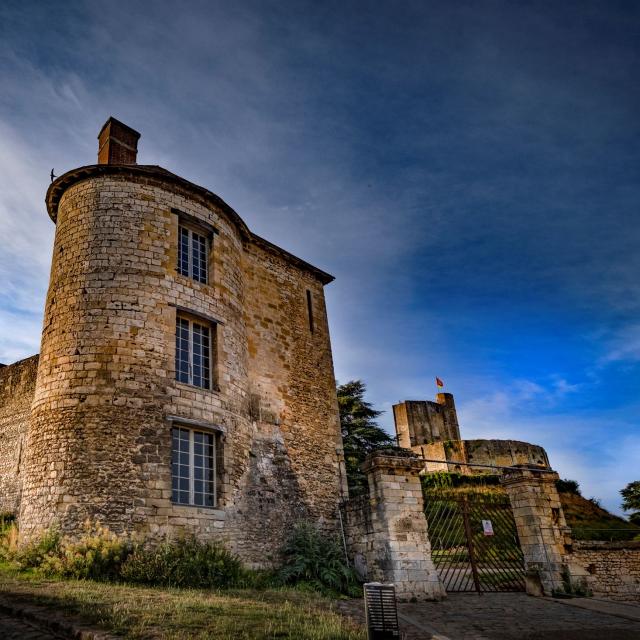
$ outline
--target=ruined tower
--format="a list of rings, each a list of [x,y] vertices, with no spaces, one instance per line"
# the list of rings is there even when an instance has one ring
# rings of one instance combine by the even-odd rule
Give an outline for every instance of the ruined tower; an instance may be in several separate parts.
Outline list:
[[[21,532],[27,539],[55,523],[66,533],[76,534],[85,518],[96,519],[116,531],[159,535],[188,530],[200,537],[223,537],[246,561],[259,563],[278,546],[293,521],[303,517],[332,526],[343,487],[341,479],[341,440],[323,288],[333,277],[252,233],[237,213],[216,195],[158,166],[136,164],[138,132],[110,117],[99,134],[99,163],[68,171],[51,184],[45,202],[56,229],[38,372],[22,471]]]
[[[394,417],[399,446],[409,448],[427,443],[454,440],[460,440],[460,433],[454,399],[451,393],[437,393],[436,402],[428,401],[406,401],[393,405]]]

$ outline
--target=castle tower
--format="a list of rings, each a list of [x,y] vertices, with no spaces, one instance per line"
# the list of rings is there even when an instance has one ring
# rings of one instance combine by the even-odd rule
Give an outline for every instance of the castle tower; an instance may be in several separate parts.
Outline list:
[[[449,393],[437,393],[436,402],[428,401],[406,401],[393,405],[394,419],[399,446],[409,448],[429,443],[456,440],[460,440],[460,433],[455,404],[453,395]]]
[[[157,166],[135,165],[139,133],[110,117],[100,133],[99,163],[70,171],[51,184],[45,201],[56,230],[35,394],[28,431],[19,524],[25,539],[56,523],[64,533],[76,534],[85,518],[98,520],[117,532],[139,531],[152,536],[187,529],[201,537],[222,536],[247,560],[257,562],[279,545],[293,518],[308,517],[331,524],[340,495],[340,433],[323,288],[332,277],[251,233],[235,211],[214,194]]]

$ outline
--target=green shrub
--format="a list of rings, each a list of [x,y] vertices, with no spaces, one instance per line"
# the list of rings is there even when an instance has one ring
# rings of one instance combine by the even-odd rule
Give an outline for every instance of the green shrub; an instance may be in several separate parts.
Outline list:
[[[337,539],[322,535],[311,523],[301,522],[295,526],[283,549],[284,565],[278,574],[284,584],[307,584],[318,590],[331,590],[350,595],[360,595],[359,584],[354,570],[347,565],[342,547]]]
[[[8,514],[2,514],[0,517],[0,561],[7,562],[13,561],[18,547],[18,529],[15,523],[15,516]]]
[[[76,541],[65,539],[59,540],[58,544],[42,557],[37,567],[44,575],[78,579],[87,579],[113,581],[119,579],[122,565],[132,551],[132,542],[127,538],[120,538],[105,527],[86,523],[84,533],[80,539]]]
[[[46,558],[60,554],[61,538],[59,531],[55,527],[46,531],[37,539],[22,547],[18,547],[12,555],[12,559],[16,561],[22,569],[39,568]]]
[[[8,512],[0,512],[0,535],[4,533],[9,527],[15,523],[15,514]]]
[[[185,538],[174,541],[166,542],[155,547],[143,546],[136,548],[123,565],[120,572],[121,579],[134,583],[195,588],[219,588],[243,586],[252,580],[250,573],[244,570],[240,560],[217,542],[200,542],[193,538]]]
[[[438,471],[427,473],[421,476],[421,480],[423,491],[464,487],[477,487],[481,488],[488,487],[495,487],[500,485],[500,475],[485,473],[473,475],[464,474],[457,472]]]
[[[556,483],[556,488],[559,493],[567,493],[577,495],[581,495],[578,481],[567,479],[557,479],[555,485]]]

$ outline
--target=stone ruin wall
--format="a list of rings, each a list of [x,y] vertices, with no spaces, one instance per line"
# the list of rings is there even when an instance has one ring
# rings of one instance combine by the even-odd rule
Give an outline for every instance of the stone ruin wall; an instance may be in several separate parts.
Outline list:
[[[548,457],[543,447],[525,442],[512,440],[500,440],[476,439],[474,440],[465,440],[438,442],[412,447],[414,452],[427,460],[436,460],[442,462],[426,462],[425,467],[428,472],[444,471],[468,474],[479,474],[496,473],[496,469],[470,466],[466,463],[482,464],[501,467],[528,466],[550,468]]]
[[[436,441],[460,440],[460,432],[453,395],[449,393],[437,393],[436,402],[428,401],[406,401],[393,405],[394,422],[399,446],[406,448],[412,448],[418,445]]]
[[[60,201],[36,392],[29,432],[20,526],[26,539],[57,521],[65,532],[76,534],[85,518],[99,519],[117,532],[137,532],[158,537],[190,530],[203,538],[221,537],[250,564],[270,563],[293,519],[307,515],[334,524],[339,496],[338,414],[322,285],[314,276],[287,263],[286,259],[244,241],[223,210],[177,186],[134,174],[93,177],[69,186]],[[215,510],[171,503],[171,416],[216,428],[223,453],[219,458],[219,504]],[[178,308],[217,320],[217,390],[204,390],[175,381],[175,321]],[[176,273],[178,216],[172,209],[214,226],[212,282],[204,285]],[[309,336],[306,289],[313,291],[316,330]]]
[[[0,368],[0,514],[17,514],[20,497],[20,472],[31,404],[33,400],[38,363],[38,355],[31,357]]]
[[[572,552],[566,558],[572,579],[577,582],[582,582],[590,590],[594,597],[624,602],[640,602],[640,542],[573,541]]]

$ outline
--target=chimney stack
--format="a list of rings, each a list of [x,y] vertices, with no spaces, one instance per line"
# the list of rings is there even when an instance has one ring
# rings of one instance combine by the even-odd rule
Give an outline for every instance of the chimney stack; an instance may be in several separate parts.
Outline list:
[[[99,143],[98,158],[98,164],[136,164],[137,154],[137,144],[141,134],[111,116],[103,126],[98,136]]]

